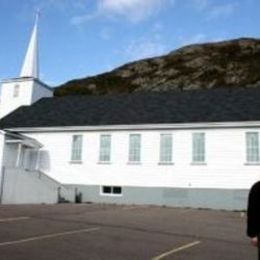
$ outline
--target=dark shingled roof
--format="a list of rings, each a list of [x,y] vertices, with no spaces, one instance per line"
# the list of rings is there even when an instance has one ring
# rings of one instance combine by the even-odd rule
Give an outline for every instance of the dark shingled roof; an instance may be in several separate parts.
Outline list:
[[[114,125],[143,124],[176,123],[222,122],[253,121],[260,120],[260,89],[238,89],[234,90],[222,89],[213,89],[209,90],[201,90],[181,92],[156,92],[109,96],[72,96],[49,98],[44,98],[30,106],[24,106],[19,108],[4,118],[0,122],[0,128],[33,127],[75,126]]]

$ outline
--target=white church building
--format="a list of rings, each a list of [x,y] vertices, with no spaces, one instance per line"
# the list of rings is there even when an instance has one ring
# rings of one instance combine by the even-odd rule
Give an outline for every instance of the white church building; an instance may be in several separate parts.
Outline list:
[[[126,95],[53,97],[53,89],[39,80],[37,40],[37,18],[21,72],[18,78],[3,80],[1,84],[0,131],[0,203],[6,204],[33,203],[56,203],[61,201],[130,204],[163,205],[170,206],[240,210],[246,208],[248,191],[252,184],[260,179],[260,157],[259,144],[260,122],[260,89],[239,89],[233,90],[221,89],[180,92],[140,93]]]

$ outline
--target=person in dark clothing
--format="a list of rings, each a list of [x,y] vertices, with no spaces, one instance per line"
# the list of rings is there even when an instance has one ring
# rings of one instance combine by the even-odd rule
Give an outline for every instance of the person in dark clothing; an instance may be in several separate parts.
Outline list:
[[[247,234],[251,239],[251,241],[252,245],[258,247],[258,259],[260,259],[260,181],[256,183],[255,183],[250,190],[248,200],[247,221]]]

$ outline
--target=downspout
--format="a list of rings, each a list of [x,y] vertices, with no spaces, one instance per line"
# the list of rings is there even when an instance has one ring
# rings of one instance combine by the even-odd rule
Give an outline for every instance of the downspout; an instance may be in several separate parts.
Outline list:
[[[40,165],[40,152],[38,148],[36,151],[36,158],[35,169],[33,170],[39,171]]]
[[[14,165],[18,168],[20,165],[20,160],[21,162],[20,156],[21,158],[22,145],[20,142],[18,145],[18,150],[16,160],[16,164]]]
[[[1,168],[1,173],[0,178],[1,176],[0,181],[0,204],[2,204],[2,201],[4,189],[4,185],[5,177],[4,179],[5,175],[5,168],[3,165]]]
[[[3,164],[4,153],[5,143],[5,133],[1,131],[0,135],[1,139],[2,145],[0,143],[0,146],[2,146],[2,151],[0,151],[0,204],[2,204],[2,201],[4,189],[4,182],[5,168]]]

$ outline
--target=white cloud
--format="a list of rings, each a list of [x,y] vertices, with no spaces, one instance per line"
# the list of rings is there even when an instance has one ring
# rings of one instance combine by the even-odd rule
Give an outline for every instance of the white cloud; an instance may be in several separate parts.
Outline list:
[[[121,16],[133,22],[137,22],[141,21],[145,19],[156,12],[161,8],[161,6],[164,1],[162,0],[145,0],[139,1],[141,0],[103,0],[99,2],[98,9],[101,13]]]
[[[215,0],[216,1],[210,0],[191,0],[192,6],[196,9],[204,13],[207,20],[217,19],[221,17],[228,17],[232,15],[236,10],[239,4],[239,1],[234,1],[227,3],[220,5],[222,4],[215,4],[219,1]]]
[[[201,43],[212,42],[217,42],[222,41],[227,38],[222,32],[211,35],[208,35],[203,33],[199,33],[194,35],[184,36],[183,35],[178,37],[178,41],[180,46],[182,47],[188,45]]]
[[[145,58],[157,56],[161,55],[165,53],[167,49],[166,45],[161,42],[154,40],[146,38],[140,38],[142,39],[134,40],[128,45],[124,51],[124,54],[128,60],[137,60]]]
[[[153,32],[161,32],[164,26],[163,25],[161,22],[156,22],[153,26],[152,28]]]
[[[206,9],[209,5],[209,0],[192,0],[192,4],[196,9],[201,10],[202,10]]]
[[[229,3],[227,4],[213,7],[209,13],[208,18],[209,19],[217,19],[221,17],[226,17],[232,15],[235,11],[237,7],[237,4],[233,3]]]
[[[102,28],[99,33],[100,38],[104,39],[102,40],[107,40],[111,39],[112,33],[113,33],[111,28],[107,27],[103,28]]]
[[[205,42],[207,39],[208,38],[206,34],[200,33],[190,36],[180,36],[179,39],[181,46],[186,45],[200,43]]]
[[[104,17],[123,18],[131,22],[136,23],[140,22],[157,13],[167,4],[174,4],[175,0],[97,0],[96,11],[93,13],[73,17],[71,21],[74,24],[80,24],[88,21],[95,18],[100,17]]]
[[[75,25],[79,25],[89,21],[99,16],[98,13],[94,13],[92,14],[88,14],[77,16],[72,17],[71,22],[71,24]]]
[[[78,10],[83,9],[86,7],[85,0],[78,0],[74,1],[68,0],[31,0],[30,6],[34,6],[35,8],[33,9],[38,9],[47,10],[54,9],[59,11],[66,12],[69,10],[73,9]]]

